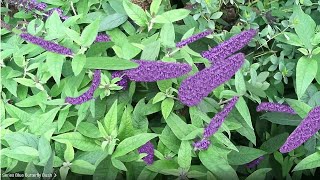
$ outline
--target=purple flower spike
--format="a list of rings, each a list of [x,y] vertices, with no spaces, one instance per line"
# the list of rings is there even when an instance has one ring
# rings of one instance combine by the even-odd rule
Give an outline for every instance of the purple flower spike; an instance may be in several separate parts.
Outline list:
[[[260,157],[246,164],[246,167],[251,168],[249,169],[253,168],[259,164],[260,164],[260,163],[264,158],[265,157],[261,156]]]
[[[20,34],[20,37],[26,41],[40,46],[48,51],[64,55],[71,55],[73,54],[71,50],[71,49],[65,47],[60,45],[53,42],[47,41],[39,37],[37,37],[27,33],[24,33]]]
[[[101,81],[101,70],[95,70],[93,77],[92,83],[90,87],[86,92],[81,95],[77,97],[66,97],[65,102],[69,103],[74,105],[81,104],[92,99],[95,91],[98,87]]]
[[[251,30],[244,31],[237,35],[232,37],[228,40],[222,43],[207,51],[202,52],[202,57],[206,58],[212,62],[215,62],[213,61],[224,59],[234,53],[241,49],[248,44],[253,37],[257,34],[257,31],[253,29],[249,29]]]
[[[203,137],[206,138],[210,138],[220,127],[226,118],[232,110],[237,102],[239,98],[235,96],[224,106],[223,110],[216,114],[212,119],[209,124],[204,130]]]
[[[196,34],[188,38],[177,43],[176,46],[177,48],[181,48],[189,44],[202,38],[207,36],[213,32],[212,30],[206,30],[206,31]]]
[[[309,112],[307,116],[289,136],[284,144],[280,149],[281,154],[282,153],[286,153],[291,151],[295,149],[301,145],[305,142],[316,133],[320,130],[320,106],[314,108]]]
[[[216,88],[227,81],[232,78],[232,77],[241,67],[244,62],[245,55],[241,53],[232,56],[228,58],[222,63],[218,65],[214,65],[199,72],[194,75],[187,78],[182,82],[178,93],[180,101],[184,104],[188,106],[193,106],[199,104],[203,98],[209,95],[212,91],[212,90]]]
[[[150,165],[152,164],[154,160],[153,161],[154,155],[154,148],[153,144],[149,141],[148,142],[139,148],[138,151],[141,155],[141,153],[145,153],[148,155],[144,157],[143,160],[144,160],[146,164]]]
[[[126,70],[125,73],[128,77],[130,80],[140,82],[151,82],[168,79],[175,78],[183,75],[186,74],[192,70],[191,66],[185,63],[178,63],[168,62],[154,61],[138,60],[134,60],[134,62],[138,63],[139,67],[132,69]]]
[[[38,3],[35,7],[36,10],[41,11],[45,11],[46,7],[47,9],[47,4],[45,3]]]
[[[195,150],[204,150],[208,149],[211,143],[208,139],[203,139],[199,141],[194,143],[193,144]]]
[[[98,34],[95,40],[95,42],[106,42],[111,41],[110,37],[106,34],[99,33],[101,34]]]
[[[126,90],[128,86],[129,80],[128,76],[125,75],[124,71],[114,71],[112,74],[112,78],[120,77],[122,79],[116,83],[117,85],[122,87],[124,91],[125,90]]]
[[[296,114],[295,112],[290,106],[276,103],[268,102],[263,102],[257,106],[256,111],[258,112],[262,111],[279,112],[291,114]]]

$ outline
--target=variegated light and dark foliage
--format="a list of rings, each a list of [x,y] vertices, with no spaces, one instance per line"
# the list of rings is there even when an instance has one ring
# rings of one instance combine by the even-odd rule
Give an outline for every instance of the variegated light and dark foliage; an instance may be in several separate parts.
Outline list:
[[[1,149],[1,175],[3,179],[17,178],[34,179],[136,179],[140,180],[159,179],[197,179],[201,180],[224,179],[318,179],[320,171],[320,0],[260,1],[228,0],[26,0],[3,0],[1,4],[1,99],[0,103]]]

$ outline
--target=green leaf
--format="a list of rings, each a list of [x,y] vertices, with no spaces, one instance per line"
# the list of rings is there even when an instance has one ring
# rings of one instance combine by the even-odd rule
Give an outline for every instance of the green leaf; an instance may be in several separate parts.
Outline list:
[[[143,50],[141,55],[141,59],[152,60],[156,60],[157,56],[158,57],[160,50],[160,43],[159,41],[155,41],[153,42],[152,42],[146,45]]]
[[[296,32],[307,49],[311,49],[312,45],[311,44],[312,37],[314,36],[316,25],[315,21],[308,15],[303,12],[300,6],[296,5],[293,8],[293,25],[295,29]]]
[[[86,63],[86,56],[83,54],[78,54],[76,55],[75,55],[71,62],[72,68],[73,71],[75,76],[78,76],[84,67]]]
[[[167,125],[168,125],[173,132],[180,140],[182,139],[189,134],[190,130],[189,126],[183,121],[180,117],[173,113],[172,112],[166,120]]]
[[[64,124],[69,113],[69,108],[65,108],[61,110],[60,110],[57,123],[58,123],[58,131],[60,131],[60,130]]]
[[[155,104],[159,102],[164,100],[166,98],[166,94],[162,92],[158,92],[155,96],[152,101],[153,104]]]
[[[294,109],[294,110],[301,118],[305,118],[309,112],[310,110],[311,112],[312,107],[311,107],[307,104],[306,104],[303,102],[299,100],[291,99],[286,99],[286,101],[290,106],[290,107]]]
[[[74,150],[71,143],[67,141],[65,144],[66,144],[66,150],[64,152],[64,160],[67,162],[71,162],[74,158]]]
[[[124,14],[116,13],[114,13],[114,14],[103,17],[100,24],[99,31],[99,32],[103,31],[110,30],[119,26],[125,22],[127,21],[128,16]]]
[[[35,148],[27,146],[20,146],[10,150],[8,149],[2,150],[3,155],[4,155],[11,158],[16,159],[23,162],[30,162],[38,158],[39,154],[39,152]]]
[[[293,115],[284,113],[270,112],[266,113],[265,113],[259,118],[261,119],[265,119],[275,124],[285,125],[296,126],[300,124],[302,119],[297,115]]]
[[[68,172],[70,168],[69,167],[65,167],[63,166],[61,167],[60,167],[59,171],[61,179],[64,180],[65,180],[68,174]]]
[[[119,127],[119,132],[118,137],[121,141],[122,140],[129,137],[133,136],[134,132],[134,129],[132,123],[132,119],[131,110],[128,108],[126,108],[123,113]]]
[[[93,175],[95,171],[96,167],[90,163],[86,161],[82,160],[76,160],[72,162],[72,164],[70,168],[72,172],[80,174]]]
[[[172,87],[172,82],[169,78],[168,80],[165,80],[157,81],[158,88],[159,88],[161,92],[166,92],[167,89],[171,87]]]
[[[61,75],[62,67],[63,66],[65,57],[62,55],[55,53],[48,52],[47,55],[46,64],[50,73],[53,77],[55,81],[59,86],[60,83],[60,79]]]
[[[38,147],[38,143],[39,139],[38,137],[32,134],[25,132],[13,132],[9,134],[7,134],[4,136],[1,137],[9,144],[10,148],[14,149],[15,148],[21,146],[27,146],[31,147],[36,148]]]
[[[158,136],[157,134],[151,133],[143,133],[125,139],[121,142],[120,142],[112,156],[113,157],[119,157],[124,155],[140,147],[150,140]]]
[[[85,27],[81,34],[80,39],[81,45],[85,47],[89,47],[94,41],[95,40],[98,33],[98,31],[100,24],[100,19],[98,18],[89,25]]]
[[[60,108],[61,107],[57,107],[43,114],[39,115],[36,114],[31,117],[31,121],[28,123],[30,131],[31,132],[36,135],[41,135],[46,132],[50,129],[55,128],[52,122],[53,122],[54,119],[57,113],[59,112]]]
[[[165,23],[161,29],[160,34],[160,40],[161,42],[164,46],[173,47],[175,46],[174,39],[175,41],[175,34],[174,27],[172,23],[166,23],[166,25]]]
[[[188,169],[190,168],[191,164],[192,157],[191,156],[191,151],[192,149],[190,143],[187,141],[182,141],[179,149],[178,156],[178,164],[179,164],[181,168]]]
[[[155,161],[152,165],[148,166],[147,165],[147,169],[148,169],[154,172],[160,173],[165,169],[176,169],[178,168],[178,164],[174,161],[162,160],[157,160],[159,161]]]
[[[127,0],[124,0],[123,3],[124,8],[128,16],[138,25],[142,27],[146,26],[148,22],[146,14],[143,9],[139,6]]]
[[[78,132],[71,132],[62,134],[52,137],[52,139],[56,141],[61,143],[65,143],[69,142],[73,145],[72,146],[83,151],[91,151],[100,150],[100,146],[96,144],[93,140],[82,135]]]
[[[92,123],[86,122],[82,122],[78,125],[77,129],[81,134],[87,137],[92,138],[98,138],[102,136],[100,135],[98,127],[97,127]]]
[[[246,92],[246,86],[244,78],[241,72],[242,71],[238,71],[235,75],[235,85],[236,89],[239,94],[240,95],[244,95]]]
[[[138,64],[131,61],[119,58],[113,57],[87,57],[85,68],[93,69],[97,69],[116,70],[124,70],[129,69],[136,68],[139,66]]]
[[[266,154],[266,152],[261,150],[244,146],[239,146],[238,148],[239,152],[233,151],[228,155],[228,160],[231,165],[242,165],[250,162],[265,154]]]
[[[46,136],[42,135],[39,140],[38,150],[39,152],[39,156],[40,162],[37,164],[44,165],[48,162],[48,161],[51,155],[52,151],[49,140],[44,137]]]
[[[40,91],[39,93],[33,96],[29,96],[29,97],[15,104],[16,106],[21,107],[30,107],[38,105],[44,103],[47,99],[47,95],[45,91]]]
[[[235,171],[228,163],[226,159],[227,152],[223,149],[221,149],[217,147],[211,146],[210,148],[205,151],[200,151],[199,154],[199,158],[203,165],[209,170],[216,176],[220,179],[236,180],[238,179],[237,175]]]
[[[303,95],[313,80],[316,76],[317,72],[317,60],[312,58],[308,58],[303,56],[298,61],[296,71],[296,92],[299,100]]]
[[[63,37],[64,35],[64,24],[63,26],[61,19],[60,21],[60,17],[57,12],[58,11],[53,11],[53,12],[48,18],[46,21],[45,25],[47,36],[50,40]],[[58,32],[60,33],[57,33]]]
[[[151,15],[157,14],[158,11],[161,4],[161,1],[163,0],[153,0],[150,6],[150,9]]]
[[[117,129],[117,99],[112,105],[108,112],[104,118],[104,126],[106,130],[106,131],[110,136],[112,132],[113,131]]]
[[[237,109],[241,115],[244,119],[248,126],[253,129],[252,123],[251,120],[251,116],[247,105],[244,99],[242,98],[244,97],[239,97],[239,99],[235,106],[236,106]]]
[[[320,167],[320,152],[316,152],[308,156],[302,160],[297,164],[293,170],[294,171],[298,171],[307,169],[311,169],[315,168]]]
[[[171,112],[173,108],[174,104],[174,100],[171,98],[166,98],[165,100],[161,102],[161,108],[162,114],[165,120],[166,119],[167,119]]]
[[[278,150],[284,143],[289,135],[288,133],[283,133],[278,135],[277,135],[273,137],[272,137],[263,143],[260,147],[260,149],[269,153],[272,153]]]
[[[117,159],[113,158],[111,158],[112,164],[114,167],[118,169],[123,171],[127,171],[127,169],[124,164],[124,163]]]
[[[245,180],[264,180],[266,176],[266,174],[272,170],[271,168],[261,168],[263,169],[259,169],[255,171],[246,178]]]
[[[175,9],[166,12],[160,15],[157,15],[154,19],[155,22],[158,23],[170,23],[181,20],[189,15],[190,11],[186,9]]]

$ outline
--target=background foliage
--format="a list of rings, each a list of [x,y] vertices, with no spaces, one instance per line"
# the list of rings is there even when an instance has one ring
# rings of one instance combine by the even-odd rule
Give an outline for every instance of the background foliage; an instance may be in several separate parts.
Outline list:
[[[4,0],[1,5],[1,21],[13,27],[11,32],[2,25],[1,32],[1,145],[1,175],[15,172],[57,174],[60,179],[76,179],[83,177],[98,179],[173,179],[178,177],[182,179],[297,179],[319,176],[320,156],[319,132],[299,148],[287,154],[281,154],[278,150],[292,131],[301,121],[312,107],[320,106],[320,1],[312,0],[266,1],[220,0],[184,0],[180,1],[159,0],[134,2],[141,6],[128,1],[116,0],[43,0],[49,8],[60,7],[69,18],[63,22],[56,12],[46,19],[39,11],[25,11],[8,5]],[[217,88],[197,106],[189,108],[181,104],[177,99],[177,90],[184,77],[152,83],[139,83],[131,82],[127,91],[116,85],[118,79],[112,79],[110,73],[114,70],[130,69],[137,66],[127,61],[131,59],[161,60],[167,62],[185,62],[193,66],[192,74],[198,71],[194,63],[210,64],[198,53],[218,44],[245,29],[251,28],[260,29],[258,34],[242,52],[246,52],[246,63],[231,80]],[[210,119],[220,110],[224,100],[236,95],[241,96],[235,108],[223,124],[222,129],[214,135],[214,144],[206,151],[194,151],[192,145],[193,139],[197,139]],[[31,34],[50,40],[71,48],[77,54],[72,58],[45,51],[39,46],[29,43],[24,43],[18,35],[24,27]],[[103,69],[102,84],[99,88],[95,99],[80,105],[69,105],[64,102],[65,96],[76,96],[85,91],[90,83],[94,69]],[[256,105],[262,101],[287,102],[299,115],[290,115],[271,112],[258,114],[255,110]],[[175,48],[175,42],[210,28],[215,33],[182,49]],[[137,153],[136,149],[150,140],[155,145],[155,162],[148,166],[140,159],[145,155]],[[111,38],[111,42],[92,43],[98,32],[107,33]],[[248,168],[244,165],[261,156],[265,157],[256,168]]]

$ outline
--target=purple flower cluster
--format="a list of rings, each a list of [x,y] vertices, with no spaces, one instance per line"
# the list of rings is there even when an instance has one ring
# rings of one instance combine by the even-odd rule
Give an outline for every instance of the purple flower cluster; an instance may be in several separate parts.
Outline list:
[[[68,48],[52,42],[48,41],[45,40],[39,37],[37,37],[27,33],[21,33],[20,36],[24,40],[29,42],[40,46],[48,51],[60,54],[67,55],[71,55],[73,54],[71,50],[71,49]]]
[[[210,142],[208,139],[215,133],[216,133],[221,126],[224,121],[232,110],[237,102],[239,98],[235,96],[224,106],[223,110],[216,114],[211,120],[209,124],[204,130],[203,135],[203,139],[193,144],[195,149],[204,150],[208,149]]]
[[[218,65],[214,65],[199,72],[194,75],[187,78],[182,82],[178,93],[180,101],[184,104],[188,106],[192,106],[196,105],[201,102],[202,99],[210,94],[212,90],[216,88],[222,84],[230,79],[241,67],[244,62],[245,55],[241,53],[232,56],[228,58],[222,63]]]
[[[222,43],[207,51],[202,52],[202,57],[206,58],[212,62],[216,61],[217,60],[225,59],[225,58],[241,49],[250,42],[250,41],[257,33],[257,31],[253,29],[249,29],[251,30],[244,31],[237,35],[232,37],[228,40]]]
[[[81,104],[92,99],[95,91],[98,87],[101,81],[101,70],[95,70],[93,77],[92,83],[90,87],[86,92],[81,95],[77,97],[66,97],[65,102],[69,103],[74,105]]]
[[[306,118],[302,120],[302,122],[297,127],[289,136],[286,141],[280,149],[280,152],[283,153],[289,152],[293,150],[298,147],[305,142],[317,132],[320,130],[320,106],[313,108],[308,114]]]
[[[188,38],[177,43],[176,42],[176,47],[179,48],[181,48],[189,44],[202,38],[207,36],[213,32],[212,30],[206,30],[206,31],[196,34]]]
[[[261,156],[256,159],[246,164],[246,167],[251,168],[249,169],[253,168],[259,164],[260,164],[260,163],[264,158],[265,157]]]
[[[280,112],[291,114],[296,114],[295,112],[290,106],[276,103],[268,102],[263,102],[257,106],[256,111],[258,112],[263,111]]]
[[[124,91],[125,90],[126,90],[128,86],[129,80],[128,76],[126,76],[124,71],[114,71],[112,74],[112,78],[114,78],[118,77],[122,79],[116,83],[117,85],[122,87]]]
[[[153,160],[154,156],[154,148],[153,144],[149,141],[148,142],[139,148],[138,151],[141,155],[141,153],[145,153],[148,155],[143,158],[143,159],[145,162],[145,163],[149,165],[153,163],[154,159]]]
[[[191,66],[185,63],[179,63],[167,62],[157,61],[135,60],[133,61],[137,63],[138,63],[139,67],[133,69],[125,70],[125,74],[127,75],[130,80],[140,82],[151,82],[168,79],[175,78],[183,75],[186,74],[192,70]]]
[[[8,3],[17,7],[17,8],[21,8],[25,9],[26,12],[36,9],[36,10],[43,11],[47,8],[47,4],[43,3],[39,3],[35,0],[7,0]]]
[[[96,38],[95,41],[96,42],[106,42],[111,41],[110,37],[106,34],[99,33]]]
[[[50,16],[51,16],[54,11],[56,11],[61,19],[64,20],[68,19],[69,17],[68,16],[64,16],[63,14],[63,10],[62,10],[59,8],[52,8],[54,9],[50,9],[47,13],[46,15],[49,17]]]

